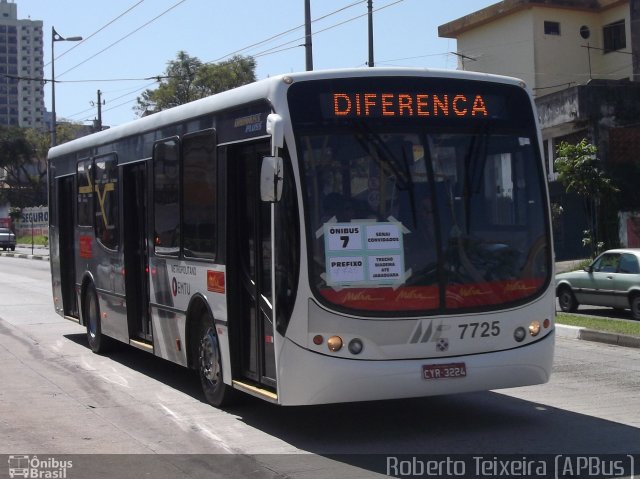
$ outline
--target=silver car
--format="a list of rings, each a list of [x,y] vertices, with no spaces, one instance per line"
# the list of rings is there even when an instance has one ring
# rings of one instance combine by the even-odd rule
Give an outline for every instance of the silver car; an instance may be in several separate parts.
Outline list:
[[[556,275],[556,292],[561,310],[565,312],[574,312],[580,304],[612,307],[616,309],[630,309],[632,317],[640,321],[640,249],[614,249],[606,251],[600,255],[588,266],[583,270],[564,273]]]

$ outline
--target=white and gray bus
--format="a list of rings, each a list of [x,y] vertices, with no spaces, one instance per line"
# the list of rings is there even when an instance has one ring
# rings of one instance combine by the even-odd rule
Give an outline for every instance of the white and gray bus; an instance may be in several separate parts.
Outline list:
[[[544,383],[549,379],[554,349],[553,255],[548,196],[534,105],[524,83],[514,79],[461,72],[378,68],[299,73],[274,77],[149,116],[50,149],[49,160],[51,266],[55,309],[59,314],[86,327],[90,348],[99,354],[116,340],[198,371],[207,401],[222,406],[239,390],[284,406],[415,397]]]

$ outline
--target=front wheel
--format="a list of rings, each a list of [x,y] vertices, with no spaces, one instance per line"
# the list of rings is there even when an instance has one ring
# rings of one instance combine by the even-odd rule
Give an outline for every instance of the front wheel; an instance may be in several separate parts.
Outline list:
[[[563,312],[571,313],[576,311],[578,307],[578,303],[570,288],[565,287],[559,292],[558,299],[560,307]]]
[[[200,323],[200,328],[198,352],[198,366],[201,385],[207,402],[216,407],[221,407],[231,404],[234,392],[231,387],[223,382],[222,364],[219,344],[213,321],[205,314]]]
[[[640,295],[636,295],[631,298],[630,305],[631,312],[632,318],[636,320],[640,320]]]

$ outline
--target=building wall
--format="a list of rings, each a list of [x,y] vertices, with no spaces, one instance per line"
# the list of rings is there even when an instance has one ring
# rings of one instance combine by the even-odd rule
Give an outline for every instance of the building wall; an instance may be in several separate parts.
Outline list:
[[[535,60],[536,82],[534,88],[536,98],[578,84],[582,84],[589,80],[589,61],[588,50],[582,46],[588,42],[580,36],[580,26],[588,26],[591,33],[590,41],[600,41],[594,38],[599,30],[595,27],[598,23],[598,15],[587,12],[552,8],[532,8],[532,14],[534,27],[533,41],[535,45]],[[545,34],[545,22],[558,22],[560,29],[560,35]]]
[[[597,12],[545,6],[533,6],[476,26],[456,35],[458,52],[477,60],[459,59],[459,68],[474,71],[500,74],[522,78],[534,91],[536,97],[556,92],[569,86],[584,84],[591,79],[623,79],[632,77],[631,24],[629,2],[624,2]],[[603,27],[619,20],[625,20],[626,47],[620,51],[606,53],[602,51],[604,44]],[[545,21],[560,23],[560,35],[545,34]],[[586,40],[579,34],[582,26],[589,27],[589,36]]]
[[[41,79],[44,77],[43,66],[43,23],[39,21],[20,20],[18,40],[19,46],[19,71],[21,77]],[[44,94],[42,81],[24,80],[19,83],[18,100],[20,119],[19,126],[44,129],[43,117],[44,109]]]
[[[603,48],[602,31],[602,27],[617,21],[624,19],[625,23],[626,44],[626,48],[616,52],[605,53],[601,51],[594,51],[592,58],[596,56],[597,74],[594,78],[598,78],[612,80],[627,78],[632,79],[633,72],[632,63],[632,49],[631,30],[630,7],[628,3],[615,7],[602,12],[599,33],[601,39],[597,46]]]
[[[6,0],[0,0],[0,124],[27,127],[43,128],[44,96],[42,81],[43,77],[43,34],[41,21],[23,20],[17,20],[17,4],[10,3]]]
[[[530,10],[525,10],[478,27],[462,34],[457,38],[457,52],[477,60],[473,61],[459,58],[459,68],[469,71],[486,72],[516,77],[522,79],[531,87],[535,84],[534,66],[535,62],[534,45],[531,39],[533,35],[533,18]]]

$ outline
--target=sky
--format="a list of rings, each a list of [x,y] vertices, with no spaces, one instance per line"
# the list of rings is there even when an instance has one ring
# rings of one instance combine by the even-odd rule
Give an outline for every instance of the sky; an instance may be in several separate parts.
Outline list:
[[[136,119],[134,108],[137,98],[143,91],[157,86],[153,79],[165,72],[167,65],[181,50],[205,63],[222,61],[234,54],[253,55],[257,62],[256,75],[260,79],[279,74],[305,70],[304,27],[304,0],[108,0],[7,0],[17,4],[18,18],[43,21],[45,79],[51,79],[52,26],[63,37],[83,36],[82,42],[54,42],[57,118],[86,123],[97,117],[97,91],[101,90],[103,125],[114,126]],[[374,66],[400,66],[456,69],[456,40],[437,37],[438,26],[497,2],[497,0],[373,0]],[[337,68],[365,67],[368,59],[367,0],[311,0],[314,70]],[[47,110],[51,110],[51,86],[48,82],[45,86],[45,103]]]

